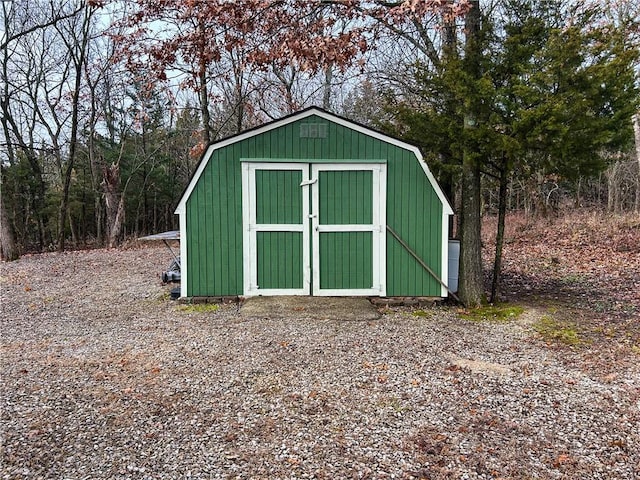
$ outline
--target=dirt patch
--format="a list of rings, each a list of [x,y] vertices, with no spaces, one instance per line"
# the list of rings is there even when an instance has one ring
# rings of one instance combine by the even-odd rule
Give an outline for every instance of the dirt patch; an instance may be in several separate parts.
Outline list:
[[[509,376],[513,371],[507,366],[492,362],[490,362],[474,359],[466,359],[452,355],[448,357],[454,367],[466,369],[473,373],[485,374],[491,376]]]

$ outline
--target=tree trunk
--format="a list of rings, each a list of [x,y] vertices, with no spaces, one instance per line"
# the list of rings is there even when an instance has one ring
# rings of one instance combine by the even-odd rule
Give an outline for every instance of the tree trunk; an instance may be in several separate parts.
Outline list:
[[[480,171],[475,161],[468,158],[471,154],[465,153],[462,170],[461,235],[461,248],[459,290],[459,296],[464,305],[470,308],[478,307],[482,302],[484,294],[482,271],[481,227],[480,208],[480,180],[481,176]]]
[[[104,178],[102,184],[104,195],[106,211],[107,245],[110,249],[117,246],[122,229],[124,218],[125,195],[119,191],[120,181],[119,165],[114,164],[104,168],[103,173]]]
[[[64,176],[63,181],[62,197],[58,212],[58,229],[57,234],[58,238],[57,249],[60,253],[65,250],[66,236],[66,224],[69,199],[69,195],[73,166],[73,160],[75,157],[75,146],[69,149],[70,151]]]
[[[77,227],[74,222],[70,211],[68,211],[68,219],[73,246],[74,246],[76,249],[79,244],[78,240],[78,236]]]
[[[239,134],[243,131],[244,119],[244,114],[245,110],[244,101],[242,98],[242,93],[240,87],[238,87],[237,92],[237,100],[235,109],[236,115],[236,120],[235,133]]]
[[[634,135],[635,139],[636,158],[638,165],[638,174],[636,177],[636,185],[635,200],[634,209],[636,212],[640,212],[640,111],[633,116]]]
[[[206,70],[202,67],[199,75],[200,85],[199,89],[200,107],[202,117],[203,135],[203,141],[207,146],[211,141],[211,123],[208,102],[208,92],[206,82]]]
[[[102,199],[97,195],[94,200],[95,215],[96,229],[96,241],[97,245],[103,245],[104,241],[103,228],[103,216]]]
[[[493,271],[490,302],[494,303],[498,301],[502,259],[505,225],[507,206],[508,174],[506,166],[500,172],[499,196],[498,211],[498,221],[496,237],[495,253]]]
[[[36,185],[35,191],[31,197],[35,220],[38,225],[38,240],[40,251],[45,248],[47,241],[47,237],[45,225],[48,223],[48,216],[46,213],[46,192],[47,188],[37,154],[32,142],[27,143],[22,136],[14,118],[9,115],[8,100],[2,102],[2,114],[0,116],[5,134],[7,156],[10,164],[14,165],[16,161],[16,148],[24,155],[31,169],[32,177]],[[10,128],[13,132],[18,145],[14,146],[9,133]]]
[[[0,192],[0,258],[5,261],[12,261],[19,258],[19,251],[16,244],[14,232],[9,220],[6,210],[6,206],[3,197],[3,188]]]
[[[10,131],[8,119],[9,113],[10,89],[9,91],[8,59],[9,59],[8,50],[6,47],[1,49],[3,54],[2,61],[2,68],[1,75],[3,88],[0,100],[0,122],[3,130],[7,159],[10,165],[15,164],[15,159],[13,145],[10,136]],[[4,200],[5,190],[2,185],[3,177],[2,167],[0,164],[0,259],[7,261],[11,261],[17,259],[19,255],[14,232],[8,217]],[[10,24],[8,15],[11,5],[7,3],[3,2],[1,7],[4,20],[3,24],[4,28],[4,33],[8,38]]]
[[[203,141],[207,147],[212,142],[211,133],[211,121],[209,107],[209,101],[207,85],[207,65],[205,57],[204,46],[202,46],[200,52],[198,77],[199,83],[199,92],[200,109],[202,117],[203,135]],[[204,25],[201,20],[199,24],[199,35],[204,37],[206,34]]]
[[[122,194],[117,202],[117,207],[114,212],[112,212],[113,217],[110,217],[109,229],[108,246],[110,248],[114,248],[118,246],[123,224],[124,224],[124,215],[125,211],[124,207],[125,203],[125,196]],[[114,202],[118,199],[116,198],[112,199]]]
[[[79,128],[78,124],[80,92],[89,36],[90,25],[93,7],[87,6],[86,5],[82,28],[82,36],[79,47],[78,45],[77,58],[74,54],[74,66],[75,70],[74,87],[72,95],[71,112],[71,130],[70,134],[68,158],[63,178],[63,184],[61,204],[59,208],[58,237],[57,251],[65,251],[65,228],[69,203],[69,195],[72,175],[76,154],[78,139],[78,132]]]
[[[618,212],[620,205],[620,196],[618,176],[620,164],[618,161],[613,162],[607,170],[608,195],[607,202],[607,210],[612,213]]]
[[[544,175],[542,173],[538,172],[536,176],[535,186],[533,190],[533,194],[535,201],[534,205],[535,213],[536,218],[547,218],[548,216],[546,197],[543,190],[545,181]]]
[[[456,18],[450,15],[444,15],[442,20],[443,24],[443,35],[442,58],[438,68],[446,69],[451,63],[458,59],[456,25]],[[456,205],[459,199],[460,187],[454,179],[452,173],[446,173],[446,168],[440,175],[439,182],[441,187],[454,206],[454,210],[457,210]],[[458,107],[458,99],[453,95],[447,95],[444,106],[446,113],[453,118],[456,116]],[[460,233],[460,219],[458,215],[450,216],[449,223],[449,235],[451,239]],[[448,151],[442,158],[443,163],[448,164],[455,163],[454,156]],[[448,0],[449,4],[453,0]]]
[[[333,68],[330,64],[325,67],[325,77],[323,95],[323,109],[328,110],[330,109],[331,85],[333,73]]]
[[[456,23],[456,17],[445,13],[443,20],[443,58],[446,60],[451,58],[456,55],[457,34]],[[447,3],[451,4],[453,0],[448,0]]]
[[[614,208],[615,184],[615,170],[616,164],[614,163],[608,167],[606,172],[607,180],[607,212],[613,212]]]
[[[481,229],[480,209],[481,205],[481,173],[478,155],[472,151],[472,146],[467,143],[464,148],[462,167],[461,246],[459,296],[464,305],[471,308],[481,305],[484,295],[482,268]],[[479,41],[480,25],[480,9],[478,0],[472,0],[470,9],[465,19],[466,36],[465,41],[465,70],[474,81],[480,77],[480,57],[481,53]],[[465,98],[466,112],[464,116],[464,130],[468,131],[477,128],[478,117],[476,99],[472,98]],[[473,92],[468,95],[473,96]]]

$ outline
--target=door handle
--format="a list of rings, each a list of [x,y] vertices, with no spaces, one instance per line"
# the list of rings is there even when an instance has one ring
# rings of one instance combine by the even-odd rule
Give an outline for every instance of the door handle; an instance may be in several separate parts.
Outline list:
[[[317,182],[318,179],[316,178],[314,179],[312,179],[301,182],[299,186],[302,187],[302,186],[306,186],[311,185]]]

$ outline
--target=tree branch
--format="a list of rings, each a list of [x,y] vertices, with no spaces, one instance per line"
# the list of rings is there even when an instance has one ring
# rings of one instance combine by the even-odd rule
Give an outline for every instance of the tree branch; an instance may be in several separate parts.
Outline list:
[[[84,2],[81,2],[76,9],[66,14],[61,14],[53,16],[51,19],[43,23],[35,25],[12,35],[7,35],[0,45],[0,50],[4,50],[12,42],[24,36],[26,36],[36,31],[45,29],[58,23],[63,20],[73,17],[84,9]]]

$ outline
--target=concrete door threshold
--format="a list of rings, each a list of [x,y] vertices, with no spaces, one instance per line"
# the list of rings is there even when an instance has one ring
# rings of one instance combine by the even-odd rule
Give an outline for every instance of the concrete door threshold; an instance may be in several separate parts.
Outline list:
[[[302,296],[257,296],[244,299],[240,308],[240,313],[243,317],[319,319],[356,321],[380,319],[380,314],[367,297],[324,297]]]

